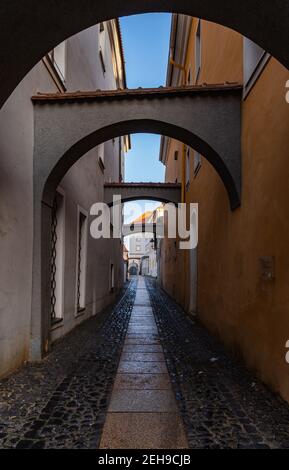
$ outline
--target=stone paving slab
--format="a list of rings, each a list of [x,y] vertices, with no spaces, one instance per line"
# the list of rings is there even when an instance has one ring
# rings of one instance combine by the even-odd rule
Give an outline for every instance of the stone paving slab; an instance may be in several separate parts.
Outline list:
[[[146,333],[157,334],[157,327],[153,325],[144,326],[140,325],[134,325],[128,327],[128,335],[137,333],[136,334],[140,333],[141,334]]]
[[[123,349],[123,353],[133,353],[131,352],[138,353],[161,353],[163,350],[162,346],[157,344],[143,344],[139,345],[131,344],[126,344],[126,342]]]
[[[171,389],[169,390],[115,390],[114,390],[109,407],[109,412],[125,412],[129,413],[138,412],[149,413],[154,412],[158,413],[165,412],[178,412],[175,399]]]
[[[110,413],[107,418],[105,425],[100,447],[102,449],[187,449],[187,441],[182,423],[177,413]]]
[[[115,390],[171,390],[171,383],[168,374],[122,374],[118,373],[116,377],[114,387]]]
[[[144,316],[148,315],[149,316],[153,316],[152,310],[150,305],[148,301],[148,306],[137,306],[135,305],[132,311],[132,316],[136,315],[140,316]]]
[[[121,357],[121,361],[128,362],[165,362],[165,358],[163,353],[162,352],[158,353],[146,353],[134,352],[126,353],[124,351]]]
[[[153,319],[139,319],[139,321],[136,319],[132,319],[130,323],[130,327],[132,330],[136,330],[139,328],[144,329],[145,332],[148,327],[148,329],[150,328],[154,331],[152,332],[157,332],[157,330],[155,322]]]
[[[167,373],[167,368],[165,363],[163,362],[120,362],[118,371],[119,373],[148,374],[162,374]]]
[[[134,314],[131,316],[130,325],[136,324],[147,323],[151,324],[156,325],[154,317],[152,314],[144,316],[144,315],[139,316],[135,314]]]
[[[139,335],[129,335],[131,336],[127,336],[125,342],[124,341],[124,346],[136,345],[141,346],[149,346],[154,345],[158,346],[160,345],[160,341],[158,338],[149,336]]]
[[[139,301],[135,303],[135,307],[148,308],[150,308],[150,301],[148,300],[146,301]]]
[[[141,334],[132,333],[128,333],[125,340],[125,344],[160,344],[160,341],[158,335],[149,333],[145,334],[141,333]]]
[[[135,323],[149,322],[155,324],[155,320],[153,315],[141,315],[133,314],[131,317],[131,322],[132,324]]]
[[[145,300],[140,301],[135,303],[135,308],[139,308],[139,307],[148,311],[145,312],[145,315],[148,314],[149,314],[148,309],[152,310],[151,309],[150,307],[150,303],[149,298],[147,301]],[[152,311],[149,312],[152,313]]]

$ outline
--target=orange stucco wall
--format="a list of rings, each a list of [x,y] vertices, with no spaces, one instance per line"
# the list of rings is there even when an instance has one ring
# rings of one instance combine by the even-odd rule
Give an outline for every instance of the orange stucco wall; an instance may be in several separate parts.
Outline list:
[[[289,366],[285,360],[285,344],[289,337],[289,167],[289,106],[285,100],[285,84],[289,77],[289,72],[271,57],[243,104],[242,131],[242,203],[240,208],[231,213],[226,192],[221,181],[212,166],[203,158],[200,171],[195,178],[191,167],[191,183],[186,195],[187,202],[199,202],[198,289],[197,310],[201,321],[212,333],[217,335],[233,351],[241,355],[247,364],[264,381],[289,401]],[[199,82],[214,83],[228,81],[242,81],[243,41],[240,35],[213,23],[202,22],[202,65]],[[176,250],[173,241],[165,240],[163,245],[162,266],[162,280],[164,288],[171,294],[188,310],[190,293],[189,254]],[[172,181],[181,175],[181,157],[176,164],[173,151],[179,147],[181,153],[182,144],[171,140],[168,153],[167,180]],[[260,259],[267,256],[275,258],[275,279],[263,281]],[[186,70],[194,68],[195,32],[197,20],[193,20],[187,56]]]

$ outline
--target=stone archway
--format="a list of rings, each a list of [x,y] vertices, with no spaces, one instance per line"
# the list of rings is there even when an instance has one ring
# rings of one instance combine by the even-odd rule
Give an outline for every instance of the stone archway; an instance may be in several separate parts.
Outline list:
[[[34,103],[35,123],[34,172],[35,194],[43,194],[43,199],[48,205],[52,205],[55,190],[58,184],[69,169],[79,158],[95,146],[119,136],[131,133],[150,133],[169,136],[186,144],[200,153],[211,163],[224,183],[233,210],[240,205],[241,183],[241,105],[242,87],[236,83],[231,85],[196,86],[179,89],[163,88],[159,89],[97,92],[35,95],[32,99]]]
[[[136,264],[138,263],[132,262],[129,266],[128,270],[130,275],[133,276],[139,275],[138,274],[139,270],[139,266]]]
[[[171,203],[175,205],[181,202],[181,184],[167,183],[108,183],[104,185],[104,202],[109,206],[113,206],[113,197],[116,193],[121,197],[122,203],[131,202],[141,200],[156,201],[166,203]]]
[[[0,14],[0,61],[3,65],[0,76],[0,105],[2,105],[23,78],[42,57],[54,47],[67,38],[99,22],[119,17],[136,14],[154,12],[173,12],[202,18],[229,27],[248,37],[274,56],[289,69],[289,5],[288,0],[279,0],[275,3],[270,0],[164,0],[107,0],[103,2],[92,0],[60,0],[53,2],[49,0],[28,0],[20,2],[16,0],[2,0]]]
[[[241,180],[241,87],[234,85],[208,87],[191,87],[179,90],[164,89],[121,92],[107,92],[79,94],[39,95],[33,98],[35,106],[34,188],[34,244],[33,267],[32,318],[31,359],[38,359],[49,350],[50,313],[50,290],[49,286],[51,249],[50,238],[51,217],[55,190],[63,177],[73,164],[92,148],[110,139],[131,133],[153,133],[169,136],[190,146],[201,153],[214,167],[225,185],[232,210],[240,206]]]

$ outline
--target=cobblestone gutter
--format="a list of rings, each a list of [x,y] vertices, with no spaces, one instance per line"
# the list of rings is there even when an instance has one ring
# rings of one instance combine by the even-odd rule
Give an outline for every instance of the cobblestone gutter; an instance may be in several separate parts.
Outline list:
[[[164,349],[166,359],[181,413],[186,427],[190,448],[239,448],[243,449],[254,448],[289,448],[289,407],[279,396],[275,395],[245,369],[243,365],[230,357],[218,341],[214,338],[199,324],[190,320],[176,303],[167,295],[157,287],[155,281],[147,280],[147,284],[153,309]]]
[[[39,364],[28,365],[15,374],[0,382],[0,448],[95,448],[99,446],[100,437],[121,352],[135,298],[136,282],[132,281],[124,295],[113,308],[109,308],[83,324],[55,345],[51,354]]]

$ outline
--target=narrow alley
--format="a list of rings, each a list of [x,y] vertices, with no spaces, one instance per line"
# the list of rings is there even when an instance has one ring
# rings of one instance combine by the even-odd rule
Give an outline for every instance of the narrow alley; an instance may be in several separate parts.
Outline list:
[[[289,207],[288,203],[289,93],[289,0],[255,0],[230,0],[131,0],[98,2],[94,0],[21,1],[2,0],[0,12],[1,58],[0,97],[0,451],[22,449],[89,450],[94,463],[130,467],[141,462],[133,456],[153,457],[144,464],[189,465],[194,449],[289,449]]]
[[[0,444],[1,448],[89,448],[166,449],[204,448],[289,448],[288,414],[288,405],[258,381],[239,363],[231,358],[216,339],[211,336],[196,322],[190,320],[176,303],[157,287],[155,281],[133,278],[114,307],[109,308],[79,327],[54,345],[52,353],[40,364],[29,364],[18,372],[0,382],[0,405],[1,409]]]

